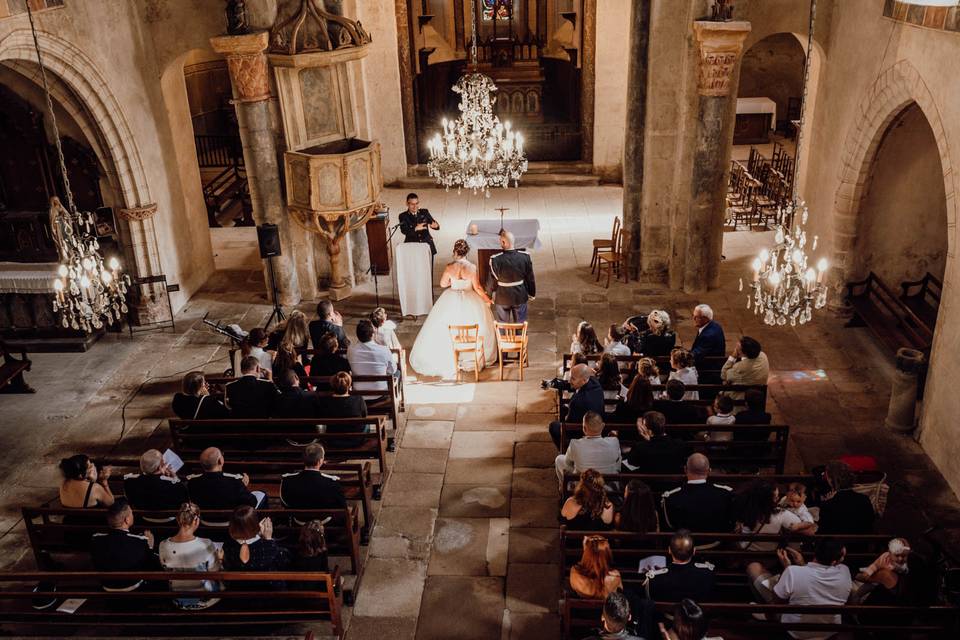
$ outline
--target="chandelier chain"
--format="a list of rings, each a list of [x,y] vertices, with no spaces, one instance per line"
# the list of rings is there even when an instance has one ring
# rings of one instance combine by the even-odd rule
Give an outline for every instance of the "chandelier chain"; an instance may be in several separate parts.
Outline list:
[[[476,18],[477,12],[475,0],[471,0],[471,47],[470,51],[471,63],[475,68],[478,64],[477,43],[477,20]]]
[[[801,106],[798,131],[794,154],[794,163],[791,195],[793,199],[797,200],[799,170],[801,159],[800,151],[804,140],[805,132],[805,124],[807,109],[807,101],[809,89],[809,80],[814,40],[814,32],[817,0],[811,0],[808,28],[808,36],[804,68],[803,91],[801,98]]]

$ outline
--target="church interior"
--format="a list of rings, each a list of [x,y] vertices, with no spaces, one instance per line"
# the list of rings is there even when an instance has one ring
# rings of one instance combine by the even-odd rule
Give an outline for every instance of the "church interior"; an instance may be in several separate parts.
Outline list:
[[[484,639],[960,638],[960,393],[960,321],[960,263],[956,263],[960,146],[960,0],[0,0],[0,445],[8,454],[0,468],[0,634],[12,637],[127,637]]]

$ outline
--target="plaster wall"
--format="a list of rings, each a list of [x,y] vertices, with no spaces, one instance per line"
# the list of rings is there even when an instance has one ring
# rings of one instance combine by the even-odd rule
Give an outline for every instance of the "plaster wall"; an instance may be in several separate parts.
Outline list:
[[[802,97],[805,53],[797,38],[793,34],[780,33],[771,35],[758,42],[744,53],[740,70],[738,97],[768,97],[776,103],[778,121],[787,120],[788,99]]]
[[[595,80],[593,156],[594,172],[606,181],[617,182],[622,180],[622,162],[626,112],[628,52],[631,0],[602,0],[597,2],[596,17]]]

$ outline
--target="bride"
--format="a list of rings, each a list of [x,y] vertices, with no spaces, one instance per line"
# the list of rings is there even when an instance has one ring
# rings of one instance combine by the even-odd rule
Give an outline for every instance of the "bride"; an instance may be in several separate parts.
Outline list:
[[[483,337],[484,361],[488,365],[496,361],[496,340],[493,316],[490,307],[491,301],[479,283],[477,267],[465,258],[469,251],[469,246],[462,238],[454,244],[453,253],[454,261],[447,265],[441,278],[440,286],[447,289],[437,300],[422,327],[410,352],[409,361],[412,368],[420,375],[456,378],[449,325],[479,325],[479,333]],[[461,369],[473,371],[474,359],[470,354],[461,353]]]

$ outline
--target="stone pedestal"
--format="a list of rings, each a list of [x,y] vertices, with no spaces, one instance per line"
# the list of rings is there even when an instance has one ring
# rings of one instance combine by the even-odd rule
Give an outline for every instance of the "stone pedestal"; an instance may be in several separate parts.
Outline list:
[[[925,359],[923,353],[917,350],[906,348],[902,348],[897,351],[896,360],[896,370],[894,375],[887,415],[884,423],[887,428],[900,433],[909,433],[914,429],[916,410],[918,383],[918,375],[923,366]]]
[[[238,118],[254,218],[257,224],[271,223],[278,225],[283,255],[274,259],[274,268],[280,303],[287,306],[297,304],[301,297],[295,257],[295,240],[285,209],[280,187],[280,174],[269,103],[270,89],[266,51],[269,40],[266,30],[255,33],[215,37],[211,39],[212,48],[227,59],[234,95],[234,103]],[[264,262],[265,278],[269,278]]]
[[[691,201],[687,219],[685,264],[682,290],[688,293],[697,293],[718,285],[722,243],[722,231],[725,209],[726,173],[730,160],[732,141],[733,113],[730,94],[732,77],[743,49],[743,43],[751,28],[750,23],[741,21],[725,22],[695,21],[694,32],[698,54],[698,121],[696,131],[691,189]]]

